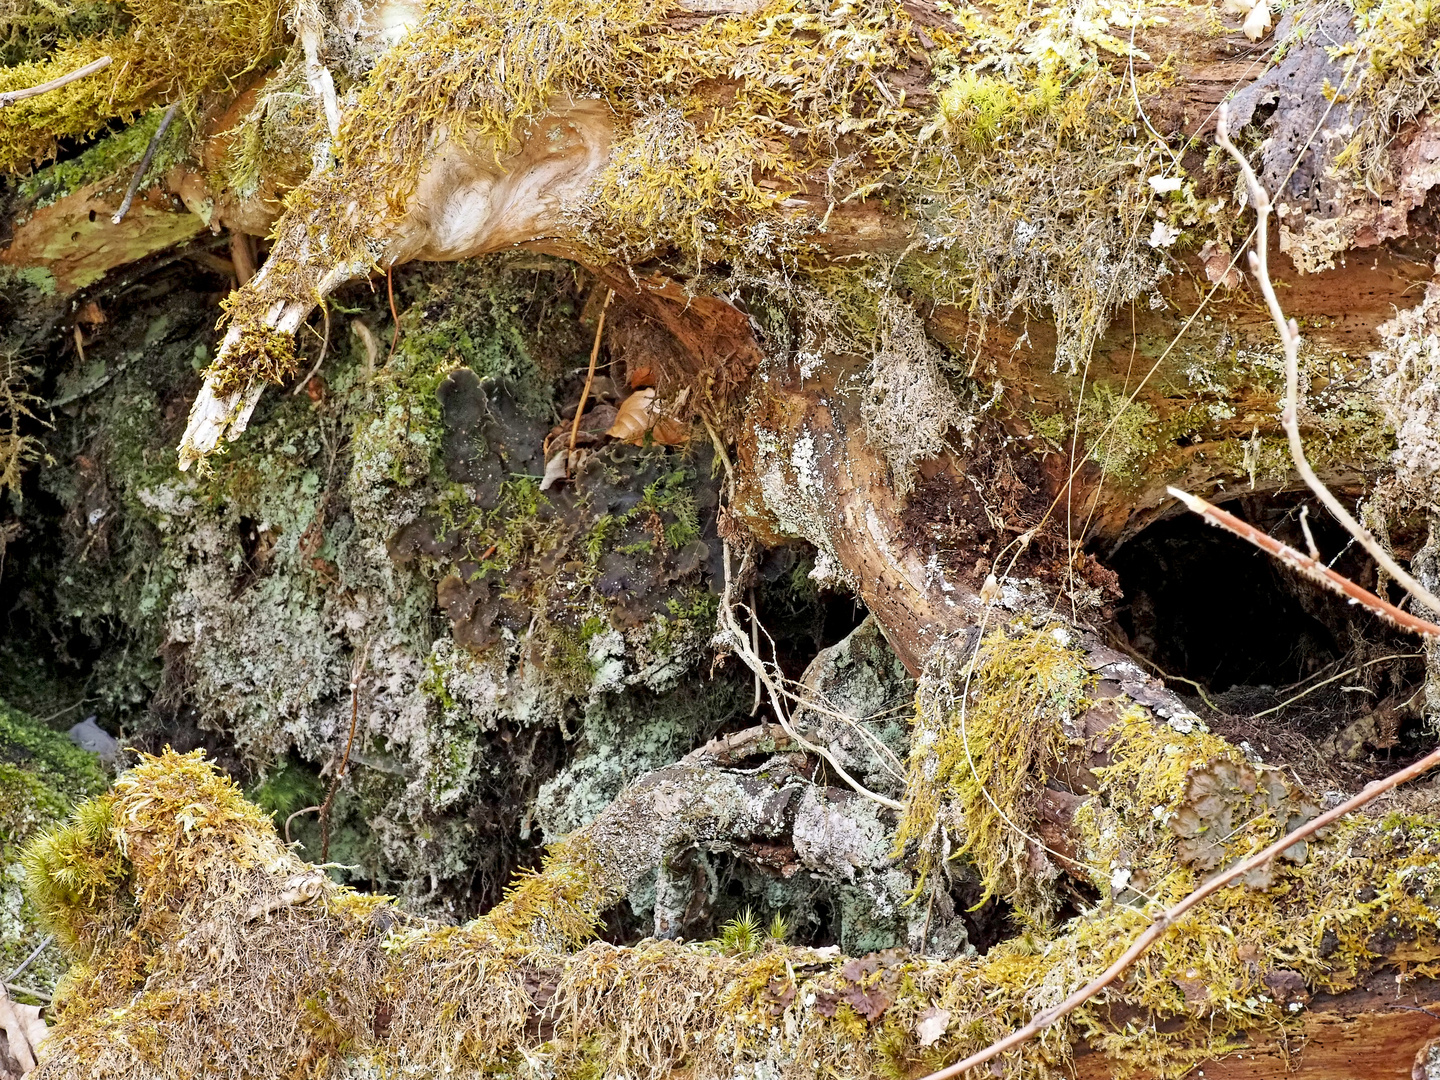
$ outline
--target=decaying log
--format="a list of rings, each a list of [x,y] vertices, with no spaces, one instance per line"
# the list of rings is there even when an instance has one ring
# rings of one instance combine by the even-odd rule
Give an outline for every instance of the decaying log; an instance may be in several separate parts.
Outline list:
[[[1103,610],[1103,585],[1081,543],[1120,540],[1162,515],[1165,483],[1206,488],[1235,478],[1235,448],[1279,432],[1275,394],[1254,390],[1203,442],[1145,447],[1137,478],[1108,481],[1078,420],[1084,398],[1062,360],[1072,343],[1018,311],[986,321],[961,302],[881,309],[882,331],[944,342],[996,391],[961,403],[925,352],[898,376],[841,340],[837,318],[807,359],[775,352],[738,276],[722,288],[663,263],[640,270],[594,247],[578,215],[616,152],[617,112],[603,99],[554,95],[507,142],[431,130],[413,176],[376,202],[346,201],[370,164],[325,98],[329,139],[311,177],[270,175],[248,202],[209,191],[201,174],[174,174],[168,184],[214,228],[261,234],[278,221],[277,247],[235,297],[234,316],[180,446],[183,469],[244,431],[264,389],[253,357],[279,357],[315,305],[345,282],[414,260],[455,260],[521,246],[574,259],[616,294],[615,324],[646,322],[665,344],[657,393],[675,400],[684,386],[720,448],[736,447],[725,540],[814,546],[818,581],[856,593],[922,691],[904,820],[817,781],[814,763],[761,731],[729,737],[633,783],[593,824],[567,838],[490,913],[465,927],[433,926],[325,881],[277,843],[272,827],[196,760],[170,755],[144,763],[102,805],[110,824],[64,834],[34,858],[41,887],[76,853],[98,870],[91,896],[58,894],[50,911],[86,962],[41,1076],[251,1070],[510,1069],[542,1077],[602,1065],[625,1075],[723,1077],[742,1065],[855,1075],[922,1070],[974,1050],[1096,972],[1143,924],[1146,901],[1170,898],[1319,810],[1311,793],[1206,731],[1184,702],[1090,632]],[[1121,1067],[1172,1075],[1203,1063],[1206,1075],[1427,1075],[1440,992],[1425,978],[1439,959],[1435,822],[1419,814],[1399,825],[1364,818],[1266,868],[1185,925],[1122,985],[1011,1063],[1036,1073],[1073,1061],[1076,1075],[1108,1076]],[[1303,319],[1319,356],[1354,370],[1387,321],[1432,274],[1425,208],[1435,186],[1433,120],[1409,118],[1394,141],[1394,190],[1371,197],[1332,186],[1333,140],[1308,157],[1292,185],[1278,156],[1264,164],[1294,198],[1276,239],[1309,274],[1286,273],[1288,309]],[[916,925],[915,952],[852,960],[772,941],[735,949],[678,941],[687,897],[681,862],[692,851],[722,851],[776,870],[858,881],[892,917]],[[1271,150],[1342,97],[1320,91],[1334,59],[1302,41],[1268,74],[1235,35],[1214,35],[1207,11],[1135,31],[1149,55],[1178,57],[1174,86],[1142,103],[1127,56],[1136,102],[1166,138],[1205,134],[1213,106],[1236,83],[1249,110],[1297,78],[1303,87],[1267,125]],[[1131,383],[1138,336],[1153,342],[1158,383],[1203,355],[1268,340],[1268,324],[1224,248],[1178,258],[1143,312],[1135,286],[1128,325],[1098,340],[1083,377]],[[815,265],[829,272],[859,253],[902,259],[935,239],[860,187],[839,200],[813,175],[797,178],[767,226],[798,230]],[[958,844],[972,844],[989,886],[1042,926],[1066,902],[1074,917],[1039,943],[1018,937],[984,957],[926,958],[929,916],[919,914]],[[117,233],[76,229],[59,257],[37,244],[95,211],[64,199],[21,226],[4,262],[48,266],[65,291],[134,256],[106,249]],[[657,875],[656,940],[628,949],[590,941],[600,916],[652,873]],[[1016,794],[1002,806],[981,781],[1005,842],[987,840],[976,755],[1016,773]],[[1378,462],[1372,448],[1339,447],[1321,471],[1342,485]],[[975,686],[1019,689],[1027,708],[997,724]],[[929,440],[886,439],[933,406],[950,417]],[[163,244],[201,228],[152,189],[153,210],[170,214]],[[930,104],[934,89],[897,60],[892,82]],[[886,380],[914,409],[885,418],[872,393]],[[1078,416],[1067,447],[1041,430],[1064,406]],[[147,244],[162,234],[144,201],[125,223]],[[1203,345],[1170,355],[1197,319],[1218,320]],[[1327,257],[1364,248],[1365,264],[1325,271]],[[904,398],[929,375],[941,403]],[[905,17],[934,31],[937,13],[910,4]],[[1155,411],[1172,405],[1155,386],[1134,392]],[[236,277],[250,277],[244,241],[234,246]],[[893,866],[904,855],[924,867],[914,878]],[[325,88],[312,40],[309,73]],[[300,192],[283,218],[276,197]],[[1229,1055],[1213,1065],[1215,1031]],[[1186,171],[1205,172],[1192,147]]]

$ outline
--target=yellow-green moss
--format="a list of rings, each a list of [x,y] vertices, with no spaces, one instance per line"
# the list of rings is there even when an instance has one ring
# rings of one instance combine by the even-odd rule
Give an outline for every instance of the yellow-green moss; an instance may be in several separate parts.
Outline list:
[[[630,0],[618,4],[507,0],[498,6],[463,0],[428,18],[383,57],[342,122],[334,170],[315,173],[289,196],[269,275],[235,297],[230,315],[242,324],[260,321],[276,297],[305,295],[319,278],[315,261],[362,268],[372,263],[368,240],[403,214],[438,133],[504,157],[561,100],[603,96],[616,122],[607,166],[573,212],[569,230],[600,260],[634,261],[658,255],[691,267],[725,261],[740,281],[761,281],[779,266],[787,289],[797,273],[821,270],[808,245],[822,221],[852,202],[871,199],[911,225],[916,241],[897,280],[924,294],[965,305],[981,320],[1053,307],[1062,326],[1062,365],[1074,367],[1111,311],[1155,275],[1139,237],[1152,196],[1141,167],[1155,152],[1132,115],[1131,96],[1095,56],[1124,50],[1098,7],[1085,19],[1049,9],[1037,22],[1022,4],[956,12],[952,25],[917,28],[903,5],[884,0],[834,7],[816,0],[773,0],[757,12],[675,22],[663,2]],[[1169,76],[1141,75],[1140,94],[1153,93]],[[1019,196],[1014,205],[997,205],[988,193],[1002,187]],[[826,318],[829,333],[847,335],[845,320]],[[813,210],[796,210],[796,194],[809,196]]]
[[[293,337],[265,326],[250,325],[242,328],[239,340],[225,365],[213,365],[205,371],[206,377],[214,377],[216,393],[227,394],[243,388],[254,382],[270,382],[279,384],[296,374],[298,364],[295,353]]]
[[[279,38],[279,6],[276,0],[240,0],[224,3],[207,0],[130,0],[124,5],[129,20],[124,29],[96,36],[64,38],[44,60],[31,60],[0,69],[0,92],[33,86],[71,72],[107,54],[113,63],[96,74],[7,107],[0,131],[0,170],[19,170],[53,155],[61,137],[90,137],[115,118],[127,122],[154,104],[228,86],[245,73],[269,62]]]
[[[1054,902],[1045,882],[1038,881],[1031,851],[1034,809],[1045,780],[1044,770],[1066,740],[1063,725],[1077,713],[1090,678],[1070,645],[1067,631],[1060,627],[992,631],[972,657],[952,665],[940,656],[919,692],[903,815],[897,834],[897,849],[918,842],[919,889],[943,859],[967,856],[978,866],[988,897],[999,892],[1014,900],[1026,915],[1042,919]]]
[[[314,903],[285,898],[308,869],[280,846],[269,819],[196,755],[167,754],[146,760],[72,825],[66,850],[102,857],[103,872],[85,875],[94,888],[73,894],[72,912],[100,911],[116,932],[97,936],[88,962],[73,969],[62,997],[48,1075],[79,1078],[105,1069],[122,1078],[162,1061],[199,1071],[273,1071],[277,1060],[296,1075],[333,1076],[344,1063],[429,1076],[513,1068],[518,1060],[561,1077],[663,1077],[680,1067],[705,1080],[779,1061],[801,1078],[840,1074],[862,1080],[920,1073],[985,1046],[1104,969],[1154,916],[1141,899],[1105,899],[1060,927],[1034,927],[977,958],[941,962],[894,952],[851,961],[747,935],[744,949],[648,940],[628,949],[587,940],[603,907],[619,898],[603,855],[582,832],[553,851],[544,869],[521,879],[495,911],[466,926],[438,926],[409,918],[386,901],[324,883]],[[1381,964],[1432,977],[1440,972],[1440,827],[1427,817],[1352,819],[1312,845],[1304,864],[1281,863],[1266,888],[1228,888],[1180,922],[1114,988],[1006,1059],[1018,1076],[1061,1077],[1077,1038],[1104,1052],[1115,1073],[1177,1078],[1229,1046],[1294,1035],[1306,1007],[1277,1000],[1275,974],[1297,972],[1311,990],[1344,991]],[[1176,733],[1136,708],[1114,731],[1098,803],[1119,832],[1111,839],[1100,816],[1086,832],[1088,858],[1133,836],[1156,872],[1150,891],[1156,906],[1178,900],[1199,878],[1180,862],[1163,812],[1182,803],[1194,771],[1236,752],[1211,735]],[[1075,683],[1056,648],[1019,636],[987,641],[988,666],[1033,689],[1016,696],[1003,678],[991,685],[1023,707],[1072,698]],[[1236,831],[1234,855],[1267,841],[1283,823],[1261,820]],[[927,1049],[918,1044],[917,1023],[936,1008],[950,1014],[942,1037]],[[1114,1025],[1117,1005],[1147,1016],[1145,1024]]]

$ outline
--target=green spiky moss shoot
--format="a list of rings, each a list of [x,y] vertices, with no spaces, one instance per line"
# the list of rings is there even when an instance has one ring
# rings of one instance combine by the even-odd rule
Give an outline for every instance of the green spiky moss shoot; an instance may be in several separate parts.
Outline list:
[[[897,850],[912,842],[919,843],[917,890],[945,858],[969,857],[977,864],[988,896],[1000,893],[1013,899],[1025,915],[1042,919],[1054,904],[1044,882],[1038,881],[1031,851],[1034,809],[1044,784],[1044,770],[1067,740],[1063,727],[1078,711],[1091,680],[1061,627],[992,631],[971,658],[958,662],[936,658],[919,691],[906,794],[906,809],[897,834]]]
[[[228,394],[241,390],[258,381],[281,384],[296,373],[298,365],[292,337],[268,327],[251,325],[242,328],[239,341],[225,365],[215,364],[206,370],[206,377],[214,377],[217,394]]]

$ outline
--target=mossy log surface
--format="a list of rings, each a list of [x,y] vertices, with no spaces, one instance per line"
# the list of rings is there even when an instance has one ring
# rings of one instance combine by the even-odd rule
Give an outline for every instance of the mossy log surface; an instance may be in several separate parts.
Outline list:
[[[1212,134],[1221,102],[1275,201],[1275,283],[1302,332],[1302,436],[1315,467],[1424,582],[1440,569],[1440,10],[1411,0],[1295,5],[1257,29],[1255,4],[968,6],[885,0],[513,0],[21,3],[0,52],[0,92],[112,53],[113,69],[1,112],[0,593],[13,629],[0,646],[3,691],[40,717],[88,702],[140,748],[108,789],[58,733],[0,706],[0,778],[20,796],[1,818],[7,963],[48,927],[66,954],[36,970],[57,993],[38,1077],[493,1075],[509,1080],[915,1078],[988,1045],[1105,968],[1157,911],[1432,741],[1440,709],[1440,658],[1369,617],[1234,553],[1207,564],[1167,485],[1229,501],[1298,547],[1314,541],[1366,587],[1394,591],[1299,492],[1281,428],[1282,353],[1244,257],[1253,216]],[[1115,985],[1002,1062],[1017,1077],[1440,1076],[1440,808],[1424,783],[1299,845],[1189,915]],[[1270,604],[1289,647],[1238,659],[1212,640]],[[127,219],[109,219],[147,148],[154,151]],[[739,656],[765,657],[770,687],[755,682]]]

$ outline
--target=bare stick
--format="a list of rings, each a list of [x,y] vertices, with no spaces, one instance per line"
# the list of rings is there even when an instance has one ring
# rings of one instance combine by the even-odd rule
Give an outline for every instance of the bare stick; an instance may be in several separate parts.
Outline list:
[[[1361,524],[1357,522],[1314,472],[1305,455],[1299,427],[1298,350],[1300,342],[1298,324],[1284,315],[1268,270],[1268,221],[1272,206],[1270,196],[1259,180],[1248,160],[1229,138],[1229,105],[1222,104],[1219,111],[1216,141],[1236,162],[1244,178],[1257,214],[1256,241],[1250,255],[1251,265],[1284,348],[1286,376],[1286,399],[1282,417],[1293,462],[1304,482],[1330,512],[1388,574],[1432,612],[1440,613],[1440,601],[1397,563]]]
[[[1262,531],[1200,498],[1170,486],[1166,491],[1209,522],[1244,539],[1265,551],[1311,580],[1364,607],[1391,624],[1429,637],[1440,638],[1440,625],[1412,615],[1370,592],[1312,558],[1277,540]]]
[[[322,348],[316,361],[304,379],[300,381],[292,391],[292,396],[298,395],[318,372],[327,354],[330,335],[330,319],[328,311],[328,302],[322,296],[321,301],[322,312],[324,317],[324,336],[322,342]]]
[[[112,224],[120,224],[128,212],[135,196],[160,144],[178,109],[179,104],[177,100],[168,107],[147,147],[139,165],[134,174],[121,205],[112,218]]]
[[[55,939],[55,935],[51,934],[46,936],[34,950],[5,980],[7,984],[12,983],[22,975],[28,968]]]
[[[572,426],[568,447],[569,453],[573,455],[576,447],[579,426],[593,381],[600,347],[607,309],[613,298],[613,289],[609,289],[600,313],[589,363],[587,375]]]
[[[43,991],[20,984],[6,982],[1,984],[7,992],[30,996],[46,1004],[52,1001],[51,995]]]
[[[358,724],[358,708],[360,684],[368,659],[369,640],[362,649],[362,653],[357,665],[353,668],[350,686],[352,693],[352,718],[343,755],[333,775],[326,798],[319,809],[319,816],[322,834],[321,855],[322,862],[328,859],[328,850],[330,835],[330,809],[342,777],[348,764]]]
[[[1099,976],[1055,1007],[1037,1014],[1028,1025],[982,1051],[944,1069],[928,1075],[923,1080],[947,1080],[984,1064],[1030,1040],[1042,1030],[1072,1012],[1111,984],[1149,949],[1184,914],[1214,894],[1250,872],[1265,865],[1293,845],[1308,838],[1387,792],[1440,764],[1440,747],[1424,758],[1384,779],[1372,783],[1352,798],[1290,832],[1261,851],[1208,881],[1162,914]]]
[[[32,87],[0,93],[0,110],[19,101],[43,94],[95,73],[107,67],[113,60],[110,56],[106,55],[82,67],[50,81]]]

